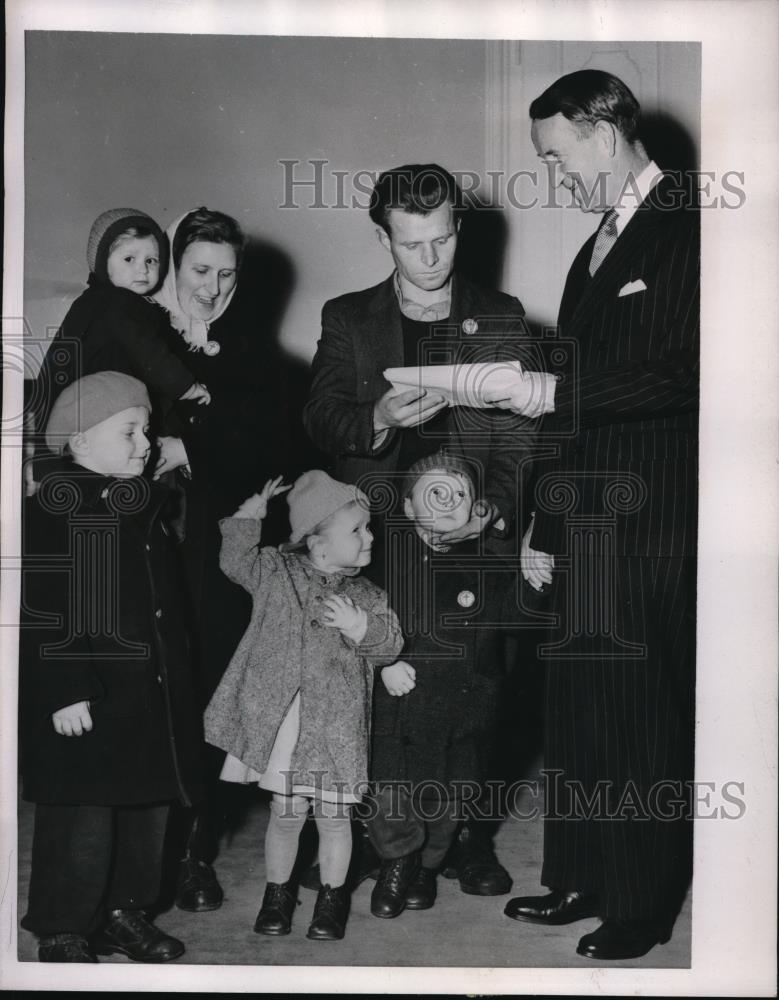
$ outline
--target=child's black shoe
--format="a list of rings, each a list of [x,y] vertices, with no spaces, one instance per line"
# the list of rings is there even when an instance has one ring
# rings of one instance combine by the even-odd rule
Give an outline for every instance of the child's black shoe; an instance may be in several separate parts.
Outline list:
[[[72,933],[61,933],[40,938],[38,949],[38,962],[77,963],[97,963],[97,958],[90,950],[87,940],[82,936]]]
[[[349,893],[345,886],[333,888],[325,884],[320,890],[316,902],[312,921],[308,929],[307,938],[314,940],[338,940],[344,937],[346,923],[349,907]]]
[[[99,955],[107,955],[113,953],[125,954],[131,960],[148,963],[162,963],[174,960],[184,954],[185,948],[183,943],[177,939],[164,933],[149,920],[142,910],[116,909],[109,912],[108,922],[95,938],[93,944],[95,952]]]
[[[410,910],[421,910],[431,908],[434,904],[437,897],[437,874],[435,870],[421,866],[416,875],[411,881],[406,892],[406,908]]]
[[[253,929],[257,933],[273,936],[290,934],[292,917],[298,901],[292,881],[288,881],[281,884],[268,882],[265,891],[260,911],[258,913]]]

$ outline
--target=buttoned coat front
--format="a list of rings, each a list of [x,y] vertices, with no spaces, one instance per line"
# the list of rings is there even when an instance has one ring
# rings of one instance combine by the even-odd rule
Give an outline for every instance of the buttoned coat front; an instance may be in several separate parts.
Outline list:
[[[300,690],[300,730],[291,763],[294,783],[332,792],[354,791],[367,783],[370,714],[374,666],[395,662],[402,648],[402,638],[396,615],[389,609],[386,594],[363,577],[320,573],[305,557],[266,546],[259,550],[260,522],[251,518],[225,518],[221,523],[223,542],[220,563],[225,574],[252,593],[253,607],[250,625],[205,713],[206,739],[262,774],[265,770],[280,725],[296,693]],[[322,625],[323,601],[333,594],[347,596],[368,614],[368,630],[359,645],[342,636],[340,630]]]

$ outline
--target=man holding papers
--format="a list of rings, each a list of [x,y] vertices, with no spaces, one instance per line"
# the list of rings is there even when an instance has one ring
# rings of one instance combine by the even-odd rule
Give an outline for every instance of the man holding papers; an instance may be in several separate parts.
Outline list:
[[[597,916],[603,923],[578,941],[577,953],[598,961],[639,957],[668,939],[688,882],[691,841],[689,805],[693,742],[698,390],[699,268],[698,218],[687,192],[651,161],[637,135],[639,104],[622,81],[602,71],[586,70],[562,77],[530,105],[532,140],[556,187],[571,193],[581,210],[602,215],[601,224],[576,257],[569,272],[559,312],[559,335],[576,346],[577,365],[556,383],[537,375],[515,378],[514,387],[489,396],[497,406],[522,415],[546,411],[539,434],[544,444],[557,443],[557,457],[537,463],[533,516],[523,542],[523,574],[535,587],[549,587],[560,624],[541,655],[547,662],[545,765],[548,777],[542,881],[550,893],[510,900],[505,913],[515,919],[555,926]]]

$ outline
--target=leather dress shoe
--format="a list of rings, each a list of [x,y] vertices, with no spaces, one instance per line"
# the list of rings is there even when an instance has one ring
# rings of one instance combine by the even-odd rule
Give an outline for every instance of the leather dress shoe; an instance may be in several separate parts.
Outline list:
[[[511,891],[512,880],[508,872],[498,860],[491,842],[486,837],[476,834],[468,825],[464,825],[453,847],[448,866],[443,873],[445,878],[458,878],[462,891],[468,894],[488,896],[504,895]]]
[[[437,897],[437,875],[435,870],[422,866],[409,884],[406,894],[406,907],[410,910],[422,910],[431,908],[434,904]]]
[[[548,925],[563,925],[582,919],[598,915],[596,896],[576,891],[564,891],[555,889],[544,896],[517,897],[509,901],[503,912],[512,919]]]
[[[333,888],[326,884],[320,889],[316,902],[312,920],[307,932],[307,938],[314,940],[338,940],[344,938],[345,928],[349,906],[349,891],[345,885]]]
[[[291,922],[298,900],[291,880],[281,884],[268,882],[266,886],[262,903],[253,927],[254,932],[272,936],[282,936],[291,932]]]
[[[667,924],[657,921],[640,920],[636,921],[620,921],[607,919],[593,932],[583,936],[580,940],[576,950],[579,955],[595,960],[614,960],[636,958],[643,956],[658,944],[667,942],[671,935]]]
[[[93,940],[93,946],[96,953],[100,955],[120,953],[135,961],[150,963],[164,963],[175,959],[184,954],[185,948],[182,942],[166,934],[149,921],[143,911],[116,909],[109,912],[108,922]]]
[[[371,895],[371,913],[375,916],[383,918],[395,918],[406,908],[406,893],[420,866],[420,853],[416,851],[404,857],[382,861],[376,884]]]
[[[72,933],[61,933],[53,935],[45,936],[40,938],[38,948],[38,962],[77,963],[96,963],[98,960],[90,950],[87,940],[82,936]]]
[[[176,907],[189,912],[202,912],[218,909],[222,904],[224,894],[212,866],[187,854],[179,863],[175,901]]]

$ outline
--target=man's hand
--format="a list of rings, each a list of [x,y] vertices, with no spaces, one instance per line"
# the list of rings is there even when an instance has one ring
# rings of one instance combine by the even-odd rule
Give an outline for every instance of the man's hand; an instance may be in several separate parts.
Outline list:
[[[503,410],[509,410],[517,414],[531,418],[536,418],[548,413],[554,412],[554,401],[556,382],[555,375],[524,371],[511,386],[503,389],[484,392],[484,401]]]
[[[157,439],[160,451],[153,478],[157,480],[163,474],[188,464],[188,457],[182,440],[177,437],[163,436]]]
[[[82,701],[58,710],[51,715],[54,728],[57,734],[67,736],[80,736],[85,732],[91,731],[93,727],[88,701]]]
[[[409,693],[415,686],[415,669],[405,661],[400,660],[393,664],[385,667],[381,671],[382,680],[386,689],[391,696],[401,696]]]
[[[376,402],[374,408],[374,429],[377,433],[390,428],[403,428],[414,427],[428,420],[447,405],[445,398],[439,394],[420,389],[412,389],[399,392],[392,387]]]
[[[246,500],[232,516],[238,518],[262,520],[266,517],[268,504],[270,499],[291,489],[291,485],[282,485],[283,475],[267,481],[259,494],[255,493]]]
[[[344,636],[357,644],[361,642],[367,632],[368,620],[367,613],[359,607],[347,596],[334,595],[324,600],[325,611],[322,618],[323,624],[327,627],[339,629]]]
[[[554,556],[532,549],[530,545],[530,540],[533,530],[533,519],[524,535],[522,540],[520,562],[523,577],[535,590],[541,590],[544,584],[552,584],[552,573],[554,566]]]
[[[499,512],[495,505],[485,500],[476,500],[473,505],[471,517],[461,528],[440,534],[431,534],[432,548],[439,544],[446,545],[476,538],[480,535],[497,519]]]

